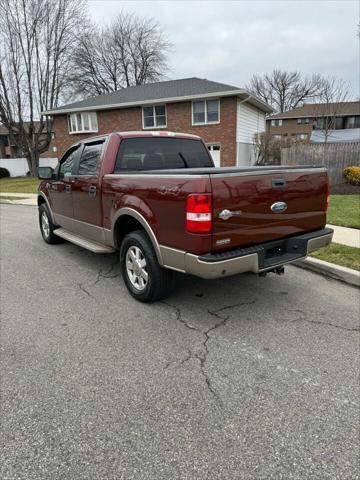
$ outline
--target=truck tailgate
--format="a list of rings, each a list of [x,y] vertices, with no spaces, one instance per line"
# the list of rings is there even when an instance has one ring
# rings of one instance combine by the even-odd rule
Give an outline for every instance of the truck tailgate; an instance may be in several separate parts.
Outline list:
[[[213,196],[213,250],[217,251],[261,243],[293,235],[297,235],[324,227],[326,220],[325,210],[327,182],[327,174],[325,168],[296,168],[263,170],[259,167],[259,171],[210,174]]]

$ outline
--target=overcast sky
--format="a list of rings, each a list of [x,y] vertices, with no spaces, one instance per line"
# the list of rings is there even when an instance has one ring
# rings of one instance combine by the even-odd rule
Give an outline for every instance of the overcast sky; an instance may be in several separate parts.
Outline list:
[[[230,84],[243,88],[254,73],[260,74],[268,72],[275,68],[290,70],[298,70],[306,74],[318,73],[328,76],[339,76],[350,82],[353,96],[359,98],[359,38],[357,34],[357,25],[359,21],[359,2],[350,0],[334,1],[279,1],[153,1],[89,0],[90,14],[97,23],[108,22],[120,9],[156,19],[173,46],[170,62],[171,70],[168,74],[168,78],[184,78],[194,76]]]

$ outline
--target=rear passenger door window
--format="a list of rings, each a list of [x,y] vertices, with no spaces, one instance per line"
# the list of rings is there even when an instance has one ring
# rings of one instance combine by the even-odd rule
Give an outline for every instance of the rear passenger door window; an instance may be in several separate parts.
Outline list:
[[[78,176],[95,176],[98,170],[99,162],[102,153],[104,142],[104,140],[100,141],[85,144],[82,152],[78,167]]]

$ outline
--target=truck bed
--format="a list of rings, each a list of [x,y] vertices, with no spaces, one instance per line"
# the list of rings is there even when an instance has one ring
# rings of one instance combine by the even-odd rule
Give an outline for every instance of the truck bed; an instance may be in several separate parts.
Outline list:
[[[153,170],[129,171],[105,175],[103,186],[104,211],[111,211],[111,206],[114,202],[119,205],[131,203],[147,218],[151,219],[154,232],[160,244],[198,254],[223,251],[250,246],[317,230],[323,228],[326,222],[325,212],[327,176],[324,167],[306,166],[293,167],[285,166],[262,166],[260,167],[226,168],[188,168]],[[211,234],[195,235],[185,231],[184,221],[186,197],[192,193],[212,195],[212,230]],[[273,205],[280,202],[286,203],[286,211],[279,212],[273,211]],[[223,211],[229,211],[235,215],[227,219],[222,218]],[[109,226],[112,218],[108,218]]]

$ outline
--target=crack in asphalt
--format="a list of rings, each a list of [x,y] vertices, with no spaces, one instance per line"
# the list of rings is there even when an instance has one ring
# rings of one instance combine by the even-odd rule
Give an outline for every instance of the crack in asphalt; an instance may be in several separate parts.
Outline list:
[[[181,323],[187,328],[191,330],[194,330],[200,333],[202,333],[202,331],[196,327],[188,323],[187,322],[183,317],[182,314],[181,309],[175,305],[170,304],[164,301],[158,302],[161,303],[169,307],[174,309],[176,314],[176,319]]]
[[[100,280],[102,278],[114,278],[119,276],[119,274],[110,275],[113,270],[118,263],[118,259],[116,257],[112,262],[109,268],[104,272],[103,273],[103,268],[100,268],[97,274],[95,281],[90,286],[92,287],[96,285]],[[92,298],[95,298],[84,286],[82,283],[78,283],[78,285],[79,289],[87,295]]]
[[[291,312],[298,313],[302,315],[302,316],[289,321],[293,323],[300,321],[305,321],[303,322],[319,325],[323,325],[343,330],[348,331],[354,332],[358,332],[360,331],[360,327],[347,327],[336,324],[329,322],[322,321],[316,320],[312,320],[308,318],[306,313],[302,310],[298,309],[293,309],[288,311]]]
[[[187,351],[188,349],[188,355],[181,360],[180,363],[182,365],[188,361],[192,358],[193,358],[193,356],[191,351],[188,347]]]
[[[231,317],[231,314],[225,315],[221,314],[221,312],[245,305],[251,305],[257,302],[257,299],[246,302],[242,302],[222,307],[216,310],[211,310],[207,309],[207,312],[212,316],[220,320],[206,330],[202,330],[191,324],[184,318],[180,307],[168,303],[164,301],[160,302],[165,305],[174,309],[176,315],[176,319],[188,329],[201,334],[204,338],[201,344],[202,352],[193,354],[193,352],[188,347],[188,355],[179,362],[180,366],[184,364],[192,358],[196,358],[199,362],[200,372],[204,379],[207,389],[218,402],[222,404],[222,401],[212,384],[211,379],[206,370],[206,363],[209,352],[208,342],[211,340],[211,333],[220,327],[225,326]],[[167,363],[166,368],[169,366]]]
[[[199,360],[200,370],[201,373],[205,381],[207,388],[218,402],[222,404],[222,401],[215,389],[213,387],[209,376],[206,371],[205,366],[206,361],[208,352],[208,350],[205,351],[207,352],[203,355],[195,354],[195,357]]]
[[[116,257],[112,262],[108,270],[104,272],[102,268],[98,271],[96,279],[93,285],[95,285],[99,282],[101,278],[114,278],[119,276],[119,274],[110,275],[118,263],[118,258]]]
[[[85,288],[81,283],[78,283],[78,286],[80,290],[90,297],[94,298],[92,294],[87,290]]]

